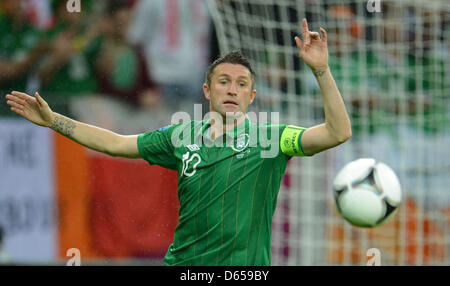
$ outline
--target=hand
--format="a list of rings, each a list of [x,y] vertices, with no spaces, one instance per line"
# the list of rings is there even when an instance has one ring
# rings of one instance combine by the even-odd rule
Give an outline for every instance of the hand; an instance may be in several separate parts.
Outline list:
[[[302,21],[302,27],[303,43],[299,37],[295,37],[295,40],[300,53],[300,56],[305,62],[313,71],[324,70],[328,68],[328,57],[327,40],[327,36],[326,31],[322,28],[320,28],[322,39],[317,32],[313,32],[309,31],[307,21],[305,18]]]
[[[12,111],[22,116],[28,120],[38,125],[48,127],[52,126],[53,116],[53,112],[43,98],[36,92],[34,98],[24,93],[13,91],[12,94],[6,94],[7,103],[11,108]]]

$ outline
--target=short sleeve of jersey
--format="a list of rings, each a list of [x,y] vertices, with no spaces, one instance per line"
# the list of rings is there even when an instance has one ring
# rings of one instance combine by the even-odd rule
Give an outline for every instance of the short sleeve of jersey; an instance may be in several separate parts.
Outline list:
[[[177,162],[174,153],[174,147],[172,142],[171,137],[173,131],[177,125],[172,125],[170,126],[164,127],[157,130],[151,131],[138,135],[137,143],[139,152],[142,158],[148,162],[152,165],[156,164],[166,168],[176,170],[177,166]]]
[[[281,134],[280,141],[280,146],[282,153],[283,153],[289,156],[311,156],[304,153],[302,146],[301,141],[302,135],[307,128],[291,125],[286,125]]]

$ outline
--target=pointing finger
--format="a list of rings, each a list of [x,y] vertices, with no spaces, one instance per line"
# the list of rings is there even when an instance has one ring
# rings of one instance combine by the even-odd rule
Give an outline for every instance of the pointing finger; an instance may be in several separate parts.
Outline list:
[[[305,45],[309,45],[310,44],[310,40],[308,27],[306,18],[303,18],[302,23],[302,28],[303,40]]]
[[[303,32],[305,33],[309,32],[308,26],[306,18],[303,18],[302,23],[303,28]]]

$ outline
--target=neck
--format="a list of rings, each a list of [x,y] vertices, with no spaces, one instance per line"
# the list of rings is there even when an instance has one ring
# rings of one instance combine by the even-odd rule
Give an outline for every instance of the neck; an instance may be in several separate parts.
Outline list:
[[[211,139],[215,140],[217,138],[228,131],[231,130],[240,124],[244,122],[246,118],[245,114],[244,114],[239,117],[235,118],[230,118],[229,116],[228,121],[225,116],[221,116],[221,118],[216,118],[218,119],[212,118],[211,121]]]

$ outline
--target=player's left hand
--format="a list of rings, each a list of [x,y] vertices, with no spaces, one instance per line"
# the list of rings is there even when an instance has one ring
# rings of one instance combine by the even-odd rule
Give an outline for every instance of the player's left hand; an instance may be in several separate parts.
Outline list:
[[[300,56],[305,62],[313,71],[318,70],[323,70],[328,68],[328,57],[327,40],[327,36],[326,32],[322,27],[320,30],[322,37],[319,36],[319,33],[309,31],[307,21],[305,18],[302,21],[302,30],[303,42],[299,37],[295,36],[295,41],[299,50]]]

